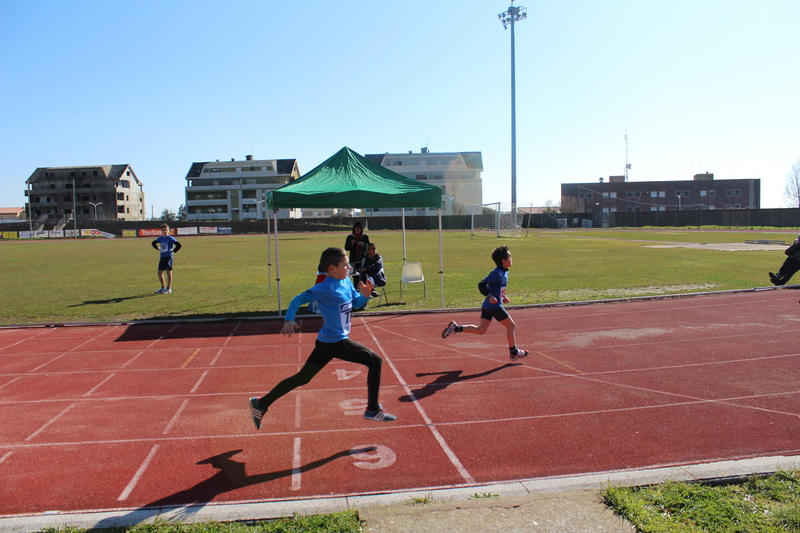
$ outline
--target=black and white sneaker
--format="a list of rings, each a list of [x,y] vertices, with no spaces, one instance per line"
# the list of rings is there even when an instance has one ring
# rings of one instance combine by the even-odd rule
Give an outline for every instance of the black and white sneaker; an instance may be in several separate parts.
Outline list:
[[[249,400],[249,404],[251,411],[252,419],[256,429],[259,430],[261,427],[261,421],[263,416],[266,412],[266,410],[261,410],[259,403],[259,397],[251,397]]]
[[[517,348],[514,353],[510,353],[510,360],[512,361],[516,361],[523,358],[528,356],[529,355],[529,351],[522,349]]]
[[[455,334],[457,325],[454,321],[451,321],[448,325],[443,331],[442,334],[442,338],[445,339],[449,336],[453,334]]]

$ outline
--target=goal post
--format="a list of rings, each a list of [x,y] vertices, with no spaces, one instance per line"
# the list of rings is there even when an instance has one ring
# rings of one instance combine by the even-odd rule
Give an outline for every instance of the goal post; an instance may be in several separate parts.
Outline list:
[[[486,231],[490,230],[495,232],[496,236],[500,237],[499,230],[500,202],[495,203],[475,204],[471,206],[471,235],[476,235],[476,231]]]
[[[521,236],[523,214],[519,210],[512,212],[510,207],[504,211],[501,202],[493,202],[495,203],[477,204],[471,205],[471,235],[490,232],[495,234],[496,237],[505,237]]]

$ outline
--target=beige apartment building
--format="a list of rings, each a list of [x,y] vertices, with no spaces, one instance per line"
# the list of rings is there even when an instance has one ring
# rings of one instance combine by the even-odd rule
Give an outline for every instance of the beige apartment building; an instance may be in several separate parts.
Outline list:
[[[146,220],[143,186],[130,164],[114,165],[76,166],[68,167],[38,167],[26,181],[28,188],[24,193],[28,198],[25,208],[33,220],[50,222],[57,226],[62,225],[74,218],[78,220],[115,220],[138,221]]]

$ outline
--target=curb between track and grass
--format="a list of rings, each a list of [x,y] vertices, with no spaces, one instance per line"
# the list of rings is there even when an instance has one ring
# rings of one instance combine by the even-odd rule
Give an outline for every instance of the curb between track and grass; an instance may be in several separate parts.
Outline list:
[[[61,322],[0,325],[0,329],[14,329],[60,327],[120,326],[131,325],[151,325],[185,323],[210,323],[244,321],[285,320],[282,315],[264,315],[260,316],[207,318],[183,318],[128,320],[89,322]],[[784,290],[800,290],[800,284],[795,285],[755,287],[755,288],[668,294],[606,299],[543,303],[539,304],[507,305],[506,309],[527,309],[582,306],[602,304],[686,298],[702,296],[759,292],[763,291]],[[473,311],[479,308],[455,308],[418,310],[368,311],[359,312],[357,316],[376,316],[455,313]],[[318,315],[301,315],[305,317]]]

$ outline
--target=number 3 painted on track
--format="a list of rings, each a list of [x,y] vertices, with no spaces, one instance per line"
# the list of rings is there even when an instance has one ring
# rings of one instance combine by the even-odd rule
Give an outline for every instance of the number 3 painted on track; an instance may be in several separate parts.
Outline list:
[[[373,444],[359,446],[350,451],[351,456],[358,460],[353,463],[356,467],[364,469],[379,469],[388,467],[395,463],[396,459],[396,453],[389,447]],[[365,449],[370,449],[370,451],[362,451]]]

